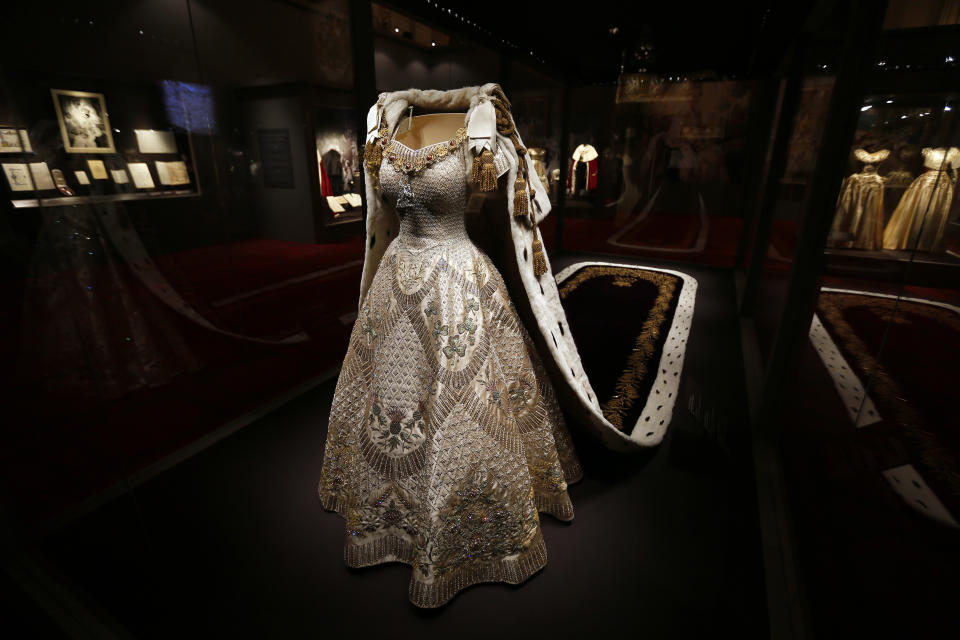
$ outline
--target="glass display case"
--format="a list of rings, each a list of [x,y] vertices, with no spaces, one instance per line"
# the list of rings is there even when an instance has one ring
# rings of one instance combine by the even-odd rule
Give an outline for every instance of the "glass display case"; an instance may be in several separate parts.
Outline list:
[[[3,397],[0,497],[7,562],[0,584],[21,606],[12,624],[28,638],[56,629],[88,637],[202,635],[285,637],[347,632],[451,635],[488,627],[491,607],[510,620],[545,619],[532,633],[561,636],[637,624],[664,637],[736,632],[749,637],[943,634],[956,626],[950,568],[960,563],[960,426],[952,406],[960,325],[960,91],[960,15],[955,2],[889,0],[884,11],[860,2],[645,7],[605,2],[575,20],[560,10],[509,9],[510,14],[438,2],[115,0],[90,6],[56,2],[10,7],[0,72],[0,381]],[[458,122],[453,136],[407,152],[428,167],[449,154],[464,165],[422,181],[388,157],[402,124],[427,115]],[[410,200],[423,184],[420,203],[464,196],[460,244],[427,265],[434,227],[454,228],[449,217],[418,218]],[[433,605],[473,582],[528,579],[530,588],[472,588],[429,616],[410,607],[405,592]],[[353,447],[327,447],[331,409],[362,428]],[[392,247],[402,228],[424,245],[365,270],[368,256]],[[427,91],[378,120],[383,101],[411,88]],[[481,102],[490,107],[487,152],[471,121]],[[366,463],[363,489],[350,493],[341,470]],[[537,539],[537,555],[520,563],[505,545]],[[368,555],[349,552],[350,539],[384,533]],[[377,559],[414,565],[348,571]],[[542,497],[545,485],[567,497],[561,508]],[[362,304],[373,277],[380,277],[375,305]],[[428,285],[453,300],[446,310],[426,293]],[[371,380],[400,391],[386,400]],[[429,517],[404,519],[416,502]]]

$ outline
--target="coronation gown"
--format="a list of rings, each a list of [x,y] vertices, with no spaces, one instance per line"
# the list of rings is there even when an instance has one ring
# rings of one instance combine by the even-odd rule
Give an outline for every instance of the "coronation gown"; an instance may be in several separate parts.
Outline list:
[[[495,266],[467,235],[464,216],[469,190],[465,168],[464,128],[452,139],[414,151],[394,140],[386,150],[379,174],[382,196],[399,211],[400,230],[386,250],[357,316],[334,396],[319,490],[323,505],[346,518],[345,562],[352,568],[397,561],[413,566],[408,597],[418,607],[439,607],[465,587],[484,581],[519,583],[546,565],[546,551],[540,529],[538,510],[568,521],[574,517],[566,486],[582,475],[551,384]]]
[[[869,165],[861,172],[847,177],[842,184],[832,229],[831,246],[841,246],[859,249],[874,250],[882,248],[884,224],[884,179],[878,175],[874,166]]]

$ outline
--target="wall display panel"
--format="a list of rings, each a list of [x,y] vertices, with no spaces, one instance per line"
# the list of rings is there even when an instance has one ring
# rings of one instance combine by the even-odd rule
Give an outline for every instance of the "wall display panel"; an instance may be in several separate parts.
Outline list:
[[[12,306],[0,319],[3,353],[15,353],[2,377],[15,399],[10,405],[23,446],[2,455],[0,481],[15,488],[13,511],[32,525],[60,517],[122,486],[130,477],[324,373],[338,361],[347,330],[340,318],[356,311],[355,294],[342,285],[354,281],[363,249],[359,226],[327,238],[316,211],[326,200],[310,193],[318,170],[314,144],[302,124],[311,118],[307,94],[336,93],[332,103],[349,111],[327,128],[350,124],[345,139],[356,138],[353,84],[350,4],[336,0],[279,7],[257,2],[241,11],[227,2],[183,3],[150,2],[85,8],[79,20],[75,8],[17,6],[11,19],[20,27],[0,44],[14,63],[3,68],[4,96],[0,98],[0,204],[4,217],[3,247],[15,247],[1,286]],[[255,131],[288,128],[296,198],[264,198],[264,165]],[[362,184],[353,184],[346,169],[339,205],[356,220],[363,214]],[[282,91],[298,94],[285,112],[270,95]],[[355,144],[341,150],[347,167],[358,162]],[[290,219],[301,225],[296,234],[272,233]],[[54,462],[71,451],[84,452],[72,466]],[[85,53],[65,58],[47,54],[66,49]],[[281,34],[288,47],[277,49],[273,34]],[[40,479],[30,469],[55,469]],[[204,56],[204,74],[196,68],[200,50]],[[257,100],[269,107],[247,110]],[[26,45],[35,55],[19,56]]]
[[[317,175],[316,183],[327,207],[324,223],[342,222],[359,219],[361,215],[363,183],[362,184],[357,124],[359,115],[356,110],[319,106],[314,109],[314,133],[316,153]]]
[[[6,129],[4,157],[14,160],[29,160],[34,189],[40,197],[25,199],[14,194],[25,190],[21,184],[16,190],[8,183],[10,204],[15,208],[82,204],[122,199],[127,202],[133,193],[124,187],[127,182],[110,178],[128,174],[127,166],[147,159],[170,163],[186,172],[186,180],[181,171],[177,182],[168,184],[140,181],[139,197],[200,195],[199,183],[189,177],[196,172],[192,133],[173,124],[163,83],[108,80],[92,78],[79,82],[76,77],[66,80],[55,74],[35,73],[9,75],[10,87],[16,92],[18,116],[27,126]]]

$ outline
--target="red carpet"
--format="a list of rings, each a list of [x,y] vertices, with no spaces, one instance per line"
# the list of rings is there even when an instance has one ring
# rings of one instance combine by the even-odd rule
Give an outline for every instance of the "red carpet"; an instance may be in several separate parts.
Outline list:
[[[176,291],[218,328],[250,337],[282,337],[304,331],[309,339],[295,344],[256,343],[205,329],[156,301],[150,292],[127,273],[120,279],[131,299],[139,300],[148,324],[163,330],[155,335],[174,335],[186,348],[194,365],[185,367],[161,386],[131,385],[134,390],[111,399],[62,387],[19,379],[7,381],[15,393],[8,407],[16,417],[0,457],[0,467],[8,489],[4,500],[15,515],[29,522],[43,521],[92,496],[305,381],[339,364],[345,350],[357,299],[361,265],[343,266],[363,258],[362,238],[332,245],[309,245],[271,240],[254,240],[199,249],[158,258],[157,265]],[[13,331],[20,318],[5,317]],[[7,352],[15,346],[5,340]]]
[[[912,463],[920,470],[948,508],[960,517],[960,419],[956,411],[954,383],[956,376],[949,374],[960,360],[960,314],[953,310],[919,302],[848,293],[822,292],[818,302],[818,314],[847,361],[862,381],[870,381],[868,392],[874,400],[884,421],[870,428],[899,441],[909,454],[903,464]]]
[[[564,220],[563,250],[614,254],[724,266],[734,266],[742,221],[740,218],[684,214],[652,213],[617,239],[618,234],[623,231],[625,224],[616,224],[613,218],[592,218],[574,217],[571,211]],[[556,215],[549,215],[540,226],[548,247],[552,247],[556,226]],[[704,237],[702,247],[698,247],[698,239],[702,233]]]

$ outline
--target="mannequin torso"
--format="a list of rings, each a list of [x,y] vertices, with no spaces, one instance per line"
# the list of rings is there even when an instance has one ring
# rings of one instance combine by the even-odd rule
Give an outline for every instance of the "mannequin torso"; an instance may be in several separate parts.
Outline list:
[[[460,128],[464,127],[465,113],[436,113],[413,116],[413,118],[405,118],[399,123],[393,139],[414,151],[452,138]]]

